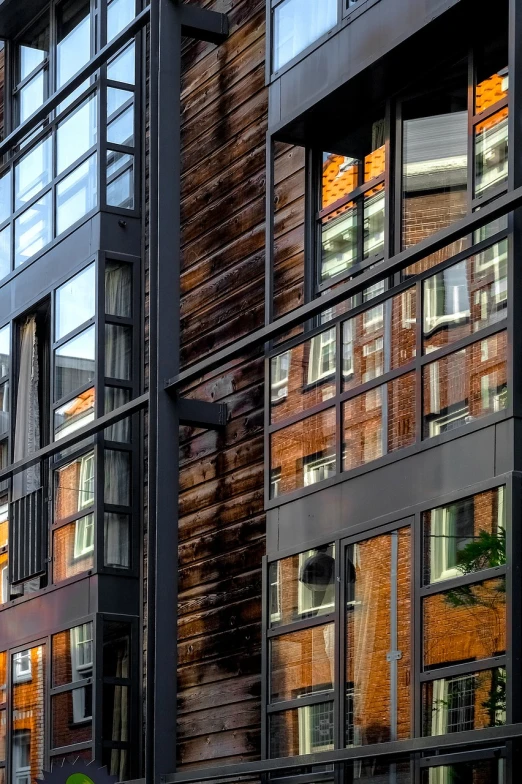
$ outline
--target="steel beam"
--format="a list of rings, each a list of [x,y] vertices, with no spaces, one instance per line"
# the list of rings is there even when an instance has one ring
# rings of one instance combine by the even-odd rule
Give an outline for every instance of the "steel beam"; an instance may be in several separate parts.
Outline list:
[[[229,24],[226,14],[212,11],[193,5],[184,4],[180,6],[181,31],[181,35],[216,44],[220,44],[224,42],[228,36],[229,32]]]
[[[227,405],[222,403],[213,403],[200,400],[185,398],[178,398],[177,403],[179,419],[179,424],[200,427],[210,429],[222,427],[226,425],[228,417],[228,412]]]

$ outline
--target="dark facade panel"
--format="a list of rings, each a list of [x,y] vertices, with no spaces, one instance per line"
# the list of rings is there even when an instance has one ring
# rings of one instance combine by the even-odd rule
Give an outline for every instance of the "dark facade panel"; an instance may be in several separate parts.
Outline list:
[[[460,0],[382,0],[361,14],[288,70],[270,88],[269,115],[269,129],[273,132],[293,121],[304,111],[332,93],[336,89],[382,58],[442,14],[458,4],[463,4]],[[438,37],[434,34],[433,41]]]
[[[0,38],[11,38],[26,26],[47,4],[47,0],[3,0],[0,4]]]
[[[497,453],[495,444],[496,428],[491,426],[364,474],[285,505],[267,513],[267,554],[294,547],[299,548],[307,543],[379,518],[394,515],[398,518],[411,514],[410,507],[461,490],[465,495],[465,488],[500,474],[496,464],[497,460],[503,472],[514,469],[509,463],[509,440],[505,440]],[[501,460],[495,457],[502,452]]]

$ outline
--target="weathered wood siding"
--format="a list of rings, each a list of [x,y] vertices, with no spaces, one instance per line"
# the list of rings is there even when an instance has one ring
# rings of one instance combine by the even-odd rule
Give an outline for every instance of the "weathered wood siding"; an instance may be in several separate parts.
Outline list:
[[[260,752],[261,608],[261,560],[265,550],[265,520],[263,510],[263,360],[260,352],[244,357],[199,382],[184,392],[200,399],[228,402],[231,420],[222,432],[182,428],[180,456],[178,678],[179,697],[178,760],[183,767],[258,757]],[[232,32],[227,42],[219,47],[191,41],[184,45],[182,95],[182,222],[181,333],[183,366],[188,365],[262,325],[264,312],[265,148],[267,93],[264,84],[265,34],[265,0],[211,0],[203,5],[228,14]]]

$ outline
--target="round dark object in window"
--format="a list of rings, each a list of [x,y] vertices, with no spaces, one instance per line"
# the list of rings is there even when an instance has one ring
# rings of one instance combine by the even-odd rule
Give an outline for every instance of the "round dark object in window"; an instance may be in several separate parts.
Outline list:
[[[322,552],[317,552],[306,560],[302,567],[299,578],[302,583],[309,586],[327,586],[333,582],[334,576],[334,559],[326,553]]]

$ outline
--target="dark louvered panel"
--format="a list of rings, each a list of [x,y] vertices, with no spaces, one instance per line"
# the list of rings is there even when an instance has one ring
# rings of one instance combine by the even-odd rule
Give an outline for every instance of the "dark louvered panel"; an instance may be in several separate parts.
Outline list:
[[[44,573],[46,568],[45,547],[45,526],[42,488],[41,488],[11,503],[9,522],[10,526],[9,537],[9,580],[12,585],[23,582]]]

